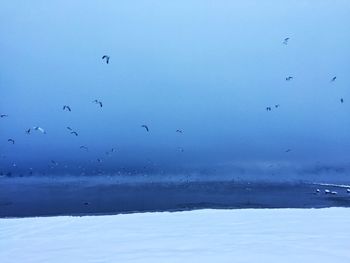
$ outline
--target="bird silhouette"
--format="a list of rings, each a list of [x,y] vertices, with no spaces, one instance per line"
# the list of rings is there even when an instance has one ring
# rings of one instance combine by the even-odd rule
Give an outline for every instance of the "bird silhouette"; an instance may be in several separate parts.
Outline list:
[[[331,80],[331,82],[334,82],[337,78],[335,75]]]
[[[103,105],[101,101],[98,101],[97,99],[93,101],[93,103],[98,104],[99,104],[102,109]]]
[[[340,100],[341,103],[344,103],[344,99],[342,97]]]
[[[104,55],[103,57],[102,55],[102,60],[105,60],[106,64],[109,64],[110,56],[106,55]]]
[[[149,131],[149,129],[147,125],[141,125],[141,127],[145,128],[148,133]]]
[[[73,135],[78,136],[78,133],[76,131],[72,131],[71,134],[75,134]]]
[[[10,143],[15,144],[15,140],[11,139],[8,139],[8,142],[12,142]]]
[[[272,110],[271,107],[266,107],[266,111],[271,111]]]
[[[275,108],[279,108],[279,106],[281,105],[277,104],[276,103]]]
[[[26,130],[25,133],[28,135],[30,135],[31,129],[30,128]]]
[[[285,152],[287,153],[291,151],[291,149],[287,149]]]
[[[46,134],[46,132],[43,128],[36,126],[32,128],[36,131],[39,131],[44,134]]]
[[[9,116],[6,114],[2,114],[1,113],[0,118],[4,118]]]
[[[73,129],[71,127],[67,126],[66,128],[71,131],[73,131]]]
[[[183,133],[183,131],[178,129],[178,130],[175,131],[178,133]]]
[[[291,76],[289,76],[285,78],[286,81],[290,81],[294,78]]]
[[[63,108],[63,110],[69,110],[67,111],[71,112],[71,110],[70,106],[66,105],[64,105]]]
[[[283,44],[287,45],[288,43],[290,38],[288,37],[284,39]]]
[[[88,147],[83,145],[79,147],[81,148],[80,149],[88,151]]]

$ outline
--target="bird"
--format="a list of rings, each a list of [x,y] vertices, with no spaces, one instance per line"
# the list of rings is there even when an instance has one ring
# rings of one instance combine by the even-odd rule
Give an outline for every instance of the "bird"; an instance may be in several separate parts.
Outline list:
[[[104,55],[103,57],[102,55],[102,60],[105,60],[107,65],[108,63],[109,65],[109,62],[110,56],[106,55]]]
[[[277,108],[281,105],[277,104],[276,103],[275,108]]]
[[[337,192],[335,191],[331,191],[332,196],[333,195],[337,195]]]
[[[25,133],[28,135],[30,135],[31,129],[30,128],[26,130]]]
[[[178,133],[183,133],[183,131],[178,129],[178,130],[175,131]]]
[[[335,75],[331,80],[331,82],[334,82],[337,78]]]
[[[71,131],[73,131],[73,129],[71,127],[67,126],[66,128]]]
[[[342,97],[340,100],[341,103],[344,103],[344,99]]]
[[[71,134],[75,134],[73,135],[78,136],[78,133],[76,131],[72,131]]]
[[[266,111],[271,111],[271,107],[266,107]]]
[[[96,98],[93,102],[93,103],[98,104],[99,104],[102,109],[103,106],[102,102],[97,100]]]
[[[347,189],[347,193],[350,193],[350,189]]]
[[[288,37],[284,39],[283,44],[287,45],[290,38]]]
[[[64,105],[63,108],[63,110],[69,110],[67,111],[71,112],[71,110],[70,106],[66,105]]]
[[[284,79],[287,81],[289,81],[293,79],[293,77],[291,76],[289,76]]]
[[[44,134],[46,134],[46,132],[43,128],[36,126],[32,128],[35,129],[33,130],[39,131]]]
[[[285,152],[287,153],[291,151],[291,149],[287,149]]]
[[[2,114],[1,113],[0,118],[4,118],[9,116],[6,114]]]
[[[141,125],[141,127],[145,128],[148,133],[149,131],[149,129],[147,125]]]
[[[332,192],[330,190],[326,189],[324,191],[325,194],[330,194]]]
[[[8,139],[8,142],[12,142],[10,143],[15,144],[15,140],[11,139]]]
[[[320,193],[320,189],[316,189],[316,193]]]
[[[79,147],[81,148],[79,149],[82,149],[88,151],[88,147],[87,147],[83,145]]]

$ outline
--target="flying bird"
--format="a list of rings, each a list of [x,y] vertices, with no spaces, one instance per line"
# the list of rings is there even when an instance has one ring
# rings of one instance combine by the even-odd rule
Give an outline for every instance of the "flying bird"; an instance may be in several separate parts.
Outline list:
[[[271,107],[266,107],[266,111],[271,111]]]
[[[93,101],[93,103],[98,104],[99,104],[102,109],[103,105],[101,101],[98,101],[97,99]]]
[[[79,147],[81,148],[79,149],[82,149],[88,151],[88,147],[87,147],[83,145]]]
[[[75,134],[73,135],[78,136],[78,133],[76,131],[72,131],[71,134]]]
[[[331,82],[334,82],[337,78],[335,75],[331,80]]]
[[[286,81],[290,81],[294,78],[291,76],[289,76],[285,78]]]
[[[25,133],[28,135],[30,135],[31,129],[30,128],[26,130]]]
[[[290,38],[288,37],[284,39],[283,44],[287,45]]]
[[[183,133],[183,131],[178,129],[178,130],[175,131],[178,133]]]
[[[71,131],[73,131],[73,129],[71,127],[67,126],[66,128]]]
[[[10,143],[15,144],[15,141],[12,139],[8,139],[8,142],[12,142]]]
[[[69,110],[67,111],[71,112],[71,110],[70,106],[66,105],[64,105],[63,108],[63,110]]]
[[[291,151],[291,149],[287,149],[285,152],[287,153]]]
[[[5,114],[1,114],[0,117],[0,118],[4,118],[9,116]]]
[[[149,129],[147,125],[141,125],[141,127],[145,128],[148,133],[149,131]]]
[[[43,128],[36,126],[32,128],[35,129],[33,130],[39,131],[44,134],[46,134],[46,132]]]
[[[344,103],[344,99],[342,97],[340,100],[341,103]]]
[[[109,65],[109,62],[110,56],[106,55],[104,55],[103,57],[102,55],[102,60],[105,60],[107,65],[108,63]]]
[[[277,104],[276,103],[275,108],[279,108],[279,106],[281,105]]]

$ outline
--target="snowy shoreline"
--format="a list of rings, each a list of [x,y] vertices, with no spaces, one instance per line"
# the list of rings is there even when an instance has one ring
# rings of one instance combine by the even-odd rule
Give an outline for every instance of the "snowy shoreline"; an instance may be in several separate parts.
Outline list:
[[[69,216],[11,219],[0,219],[0,261],[4,263],[19,262],[150,262],[289,262],[307,262],[311,261],[324,262],[334,261],[341,262],[350,262],[349,246],[350,242],[350,208],[326,208],[324,209],[273,209],[203,210],[169,213],[170,212],[154,213],[128,214],[109,216],[95,216],[75,217]]]

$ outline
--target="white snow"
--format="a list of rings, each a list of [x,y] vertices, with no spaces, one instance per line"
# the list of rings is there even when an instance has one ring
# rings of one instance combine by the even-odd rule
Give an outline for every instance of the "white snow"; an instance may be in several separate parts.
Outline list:
[[[186,212],[166,213],[150,213],[104,216],[71,217],[67,216],[42,218],[0,219],[0,262],[24,262],[28,263],[35,262],[72,262],[76,263],[81,262],[150,262],[154,263],[183,262],[236,262],[281,262],[285,263],[292,262],[350,262],[350,209],[344,208],[329,208],[327,209],[254,209],[232,210],[201,210]]]

